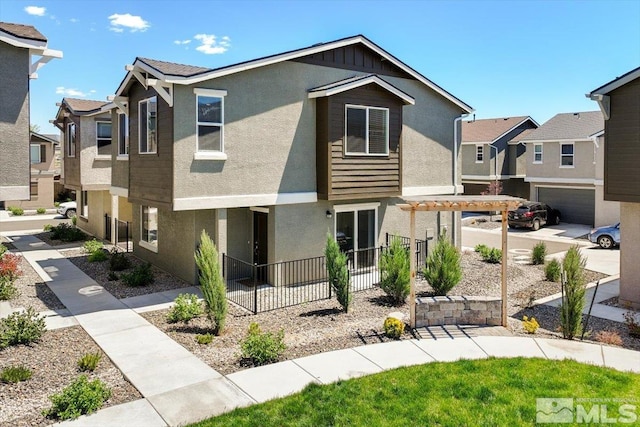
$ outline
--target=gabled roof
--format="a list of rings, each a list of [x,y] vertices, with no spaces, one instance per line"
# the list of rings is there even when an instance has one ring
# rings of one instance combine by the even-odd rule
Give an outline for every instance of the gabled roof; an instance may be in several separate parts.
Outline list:
[[[155,78],[169,84],[177,84],[188,85],[252,69],[302,57],[350,45],[362,44],[428,87],[459,107],[463,111],[467,113],[473,112],[473,108],[448,92],[377,45],[362,35],[357,35],[325,43],[321,43],[308,47],[277,54],[218,68],[210,69],[143,58],[137,58],[118,88],[115,95],[121,95],[134,75],[134,71],[137,66],[140,71],[152,73]]]
[[[538,127],[538,124],[529,116],[518,116],[514,117],[498,118],[462,121],[462,143],[493,143],[523,123],[529,120]]]
[[[586,96],[593,99],[593,95],[605,95],[614,90],[635,79],[640,77],[640,67],[632,70],[619,77],[592,91],[588,94]]]
[[[524,142],[567,141],[578,140],[589,140],[591,135],[599,131],[604,129],[604,119],[603,114],[599,111],[587,111],[589,112],[566,113],[561,113],[554,116],[533,132],[521,140]]]
[[[508,143],[509,144],[513,145],[524,141],[522,140],[524,139],[534,131],[537,129],[533,128],[530,128],[532,129],[527,129],[517,135],[511,139]]]
[[[46,38],[34,26],[12,23],[0,22],[0,41],[19,48],[27,49],[30,55],[39,55],[40,57],[35,63],[30,62],[29,73],[29,78],[34,79],[38,77],[37,71],[53,58],[62,58],[63,52],[47,48],[48,43]]]
[[[0,31],[21,38],[25,39],[29,39],[38,41],[47,42],[46,37],[42,34],[34,27],[30,25],[16,24],[14,23],[0,22]]]
[[[63,100],[63,104],[69,108],[73,114],[80,115],[86,115],[84,114],[95,112],[108,103],[104,101],[70,98],[66,98],[66,96]]]
[[[30,137],[33,138],[37,138],[43,141],[44,142],[49,142],[53,144],[57,144],[59,142],[58,140],[58,136],[56,135],[48,134],[42,134],[34,132],[30,132]]]
[[[309,98],[313,98],[329,96],[359,87],[371,84],[375,84],[383,88],[394,95],[403,100],[404,104],[415,104],[415,99],[411,96],[386,81],[377,75],[373,74],[356,76],[338,81],[329,84],[314,88],[309,90]]]

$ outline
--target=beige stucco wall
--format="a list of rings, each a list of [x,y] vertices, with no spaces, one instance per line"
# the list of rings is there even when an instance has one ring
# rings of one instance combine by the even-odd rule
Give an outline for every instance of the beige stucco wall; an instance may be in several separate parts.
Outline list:
[[[104,215],[107,214],[111,215],[111,194],[107,191],[104,190],[100,191],[87,191],[88,201],[88,217],[80,216],[81,210],[81,206],[78,206],[77,214],[78,212],[77,226],[87,233],[99,239],[104,239],[105,235],[105,220]],[[79,194],[77,198],[77,203],[81,204],[81,199]]]
[[[620,203],[621,217],[621,223],[620,230],[621,236],[620,259],[620,303],[631,303],[636,309],[640,310],[640,264],[638,261],[638,255],[640,251],[640,203]]]
[[[84,116],[80,118],[80,148],[80,175],[82,190],[100,190],[109,188],[111,181],[111,156],[97,156],[97,149],[96,136],[97,130],[96,121],[109,121],[111,117],[110,113],[106,113],[96,116]]]
[[[574,167],[560,167],[561,160],[560,155],[561,144],[558,142],[547,142],[543,143],[543,164],[534,164],[533,143],[528,143],[526,156],[527,160],[527,177],[563,178],[578,179],[576,178],[591,179],[595,178],[595,159],[594,145],[592,141],[579,141],[574,143]]]
[[[118,196],[118,215],[117,219],[121,221],[129,222],[133,222],[133,206],[126,198]]]
[[[25,209],[52,208],[54,207],[54,184],[53,175],[38,175],[32,174],[32,180],[38,182],[38,195],[30,198],[30,200],[26,200],[6,201],[5,204],[8,208],[10,206],[19,207]]]

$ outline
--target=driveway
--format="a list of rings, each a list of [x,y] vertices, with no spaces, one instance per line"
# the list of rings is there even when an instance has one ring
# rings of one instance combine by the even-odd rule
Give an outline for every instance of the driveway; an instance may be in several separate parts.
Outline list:
[[[0,211],[0,232],[13,232],[21,230],[42,230],[45,224],[49,224],[56,226],[61,223],[70,223],[70,220],[65,217],[55,214],[39,215],[10,216],[4,211]]]

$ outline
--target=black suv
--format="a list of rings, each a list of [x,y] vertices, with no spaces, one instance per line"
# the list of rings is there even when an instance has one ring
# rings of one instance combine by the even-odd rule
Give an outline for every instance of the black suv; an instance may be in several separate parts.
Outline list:
[[[526,227],[537,231],[542,226],[547,224],[556,225],[560,223],[560,212],[542,203],[536,202],[526,202],[516,209],[516,210],[508,212],[508,224],[510,228]]]

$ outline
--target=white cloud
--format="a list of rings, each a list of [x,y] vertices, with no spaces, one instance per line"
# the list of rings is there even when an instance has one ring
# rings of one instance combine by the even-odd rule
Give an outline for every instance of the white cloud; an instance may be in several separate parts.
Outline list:
[[[75,18],[71,18],[70,21],[70,22],[75,23],[79,22],[77,21],[79,20]]]
[[[175,39],[174,44],[179,45],[185,45],[190,43],[192,41],[189,39],[185,39],[187,40],[176,40]]]
[[[67,96],[76,97],[85,97],[88,95],[87,94],[79,90],[72,88],[66,88],[62,86],[58,86],[60,87],[56,87],[56,94]]]
[[[198,34],[194,36],[194,40],[199,40],[202,44],[195,49],[199,51],[206,54],[221,54],[226,52],[230,46],[230,38],[226,36],[222,37],[218,42],[216,35]]]
[[[46,11],[45,7],[32,6],[28,6],[24,8],[25,12],[31,15],[38,16],[44,16]]]
[[[110,30],[116,32],[120,33],[127,29],[131,32],[135,32],[139,31],[143,32],[147,30],[150,26],[149,22],[144,20],[141,16],[135,16],[128,13],[126,14],[114,14],[108,17],[110,21]]]

